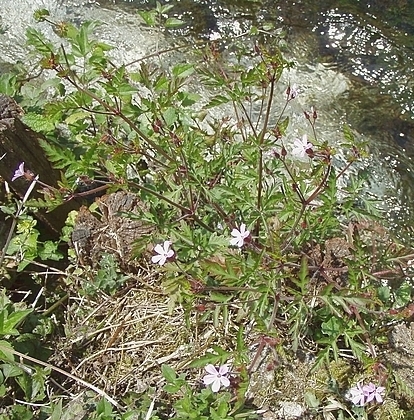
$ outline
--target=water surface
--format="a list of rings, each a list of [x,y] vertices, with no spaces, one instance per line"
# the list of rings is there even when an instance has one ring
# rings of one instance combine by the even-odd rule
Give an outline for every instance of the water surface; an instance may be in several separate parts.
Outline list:
[[[24,59],[24,31],[28,25],[37,25],[32,18],[33,10],[46,7],[57,21],[67,19],[75,22],[97,19],[105,23],[97,34],[102,40],[117,46],[113,53],[118,63],[129,62],[156,50],[167,43],[192,39],[206,39],[211,36],[234,37],[248,30],[252,24],[259,26],[267,21],[284,30],[286,42],[286,55],[296,63],[295,68],[285,74],[281,82],[281,92],[285,85],[296,83],[300,88],[300,95],[291,111],[290,139],[309,130],[303,117],[303,111],[315,106],[318,110],[318,138],[336,144],[342,139],[342,127],[345,123],[351,126],[357,139],[367,141],[371,155],[357,170],[361,176],[367,177],[367,192],[375,195],[386,208],[389,222],[399,232],[405,232],[408,241],[414,218],[414,101],[413,85],[414,33],[414,2],[384,0],[380,1],[339,1],[329,0],[315,1],[265,0],[261,1],[219,0],[182,0],[170,1],[177,16],[187,22],[184,28],[165,37],[144,27],[136,11],[143,8],[151,8],[155,2],[147,0],[124,1],[120,0],[82,1],[42,0],[1,0],[0,13],[7,31],[0,38],[0,46],[3,52],[2,60],[9,63]],[[47,24],[41,28],[47,32]]]

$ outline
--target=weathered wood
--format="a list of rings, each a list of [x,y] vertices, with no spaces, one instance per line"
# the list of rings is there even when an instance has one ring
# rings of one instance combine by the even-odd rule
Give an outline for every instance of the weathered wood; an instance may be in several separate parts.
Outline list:
[[[60,172],[52,167],[39,143],[40,139],[45,140],[44,136],[32,130],[18,118],[24,113],[13,99],[5,95],[0,94],[0,157],[5,155],[0,162],[0,176],[9,184],[10,188],[15,194],[21,198],[24,196],[30,183],[23,177],[19,178],[12,182],[11,180],[15,171],[21,162],[25,162],[25,169],[29,170],[40,177],[38,179],[53,187],[58,187],[58,182],[60,179]],[[49,234],[57,237],[66,220],[68,212],[74,209],[78,209],[81,204],[73,200],[64,203],[55,209],[49,212],[43,209],[36,211],[35,215],[45,224]],[[40,198],[44,195],[39,191],[43,188],[39,184],[32,193],[31,198]]]
[[[98,266],[103,254],[111,254],[116,258],[121,268],[130,271],[140,266],[140,261],[134,260],[133,249],[136,241],[154,232],[153,226],[141,220],[141,213],[147,210],[146,206],[135,193],[124,191],[118,191],[96,199],[96,203],[102,215],[99,219],[89,211],[88,207],[81,207],[75,222],[75,226],[72,235],[72,243],[81,263],[87,265]],[[126,218],[125,213],[131,216]]]

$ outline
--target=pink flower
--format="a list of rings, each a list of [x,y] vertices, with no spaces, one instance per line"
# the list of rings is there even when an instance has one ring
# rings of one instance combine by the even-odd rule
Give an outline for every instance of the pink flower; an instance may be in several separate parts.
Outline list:
[[[366,403],[370,402],[374,400],[374,398],[377,403],[382,403],[383,401],[382,395],[385,391],[385,387],[378,387],[374,384],[370,382],[368,385],[363,386],[363,390],[366,397]]]
[[[166,240],[168,241],[164,241],[163,245],[159,244],[155,246],[154,250],[157,254],[152,257],[151,260],[153,263],[157,263],[161,266],[165,264],[167,260],[173,257],[174,253],[174,252],[170,247],[172,243],[173,242]]]
[[[21,177],[25,175],[24,162],[21,162],[18,167],[15,171],[13,176],[11,180],[12,182]]]
[[[361,383],[357,383],[357,385],[349,390],[350,394],[350,399],[352,403],[358,406],[363,406],[365,403],[365,394],[362,386]]]
[[[299,92],[297,86],[294,84],[292,87],[290,86],[289,85],[286,91],[286,94],[289,101],[294,99],[298,96]]]
[[[292,152],[293,153],[291,154],[300,159],[304,159],[307,155],[307,150],[312,149],[313,145],[313,144],[308,141],[307,136],[308,135],[304,134],[302,140],[298,138],[294,140]]]
[[[203,377],[203,381],[206,386],[212,384],[212,392],[218,392],[221,386],[225,387],[229,387],[230,383],[229,378],[228,380],[227,376],[229,372],[229,368],[228,365],[224,365],[220,366],[218,370],[211,364],[209,364],[204,368],[208,374]]]
[[[244,245],[245,239],[249,238],[250,232],[251,231],[246,230],[246,226],[243,222],[238,229],[234,228],[231,233],[231,237],[232,235],[234,237],[230,239],[230,245],[236,246],[240,248]]]
[[[383,402],[383,395],[385,391],[385,387],[378,387],[371,382],[367,385],[362,386],[361,383],[357,383],[357,385],[349,390],[350,395],[350,399],[352,403],[359,406],[363,406],[368,403],[375,400],[378,404]]]

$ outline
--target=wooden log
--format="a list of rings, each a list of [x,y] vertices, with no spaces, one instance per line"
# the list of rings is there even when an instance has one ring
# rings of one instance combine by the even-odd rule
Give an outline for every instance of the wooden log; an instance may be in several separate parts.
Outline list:
[[[25,163],[24,168],[39,176],[39,180],[44,182],[53,187],[57,188],[60,177],[60,172],[52,167],[39,143],[40,140],[45,140],[44,136],[32,130],[19,119],[23,112],[16,102],[11,98],[5,95],[0,94],[0,157],[4,155],[3,159],[0,160],[0,176],[7,182],[11,189],[18,197],[23,198],[31,182],[21,177],[12,182],[11,180],[15,171],[21,162]],[[69,211],[80,208],[81,203],[74,200],[69,200],[56,208],[49,212],[43,208],[35,212],[35,216],[43,222],[49,236],[53,238],[58,238],[62,227],[63,227]],[[40,191],[43,187],[37,185],[30,198],[40,198],[44,196]]]

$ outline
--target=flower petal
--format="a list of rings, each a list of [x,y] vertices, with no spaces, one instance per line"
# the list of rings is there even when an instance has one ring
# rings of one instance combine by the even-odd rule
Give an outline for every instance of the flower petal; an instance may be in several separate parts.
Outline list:
[[[220,388],[221,384],[220,378],[215,377],[217,378],[215,380],[212,384],[212,391],[214,392],[218,392]]]
[[[213,382],[217,380],[217,375],[206,375],[203,377],[203,381],[205,385],[209,385],[213,383]]]
[[[250,231],[246,230],[242,236],[243,239],[245,239],[249,237],[250,233]]]
[[[166,255],[169,251],[170,246],[172,243],[172,242],[167,240],[168,241],[164,241],[163,246],[163,251]]]
[[[243,244],[243,242],[242,238],[236,237],[238,238],[234,238],[230,239],[230,245],[236,246],[240,248]]]
[[[161,244],[157,244],[154,248],[154,251],[159,254],[162,255],[164,254],[164,249],[162,245]]]
[[[372,401],[375,397],[376,396],[375,392],[373,393],[371,393],[365,396],[366,400],[367,403]]]
[[[170,249],[165,255],[167,259],[173,257],[174,253],[174,251]]]
[[[231,232],[231,236],[238,237],[240,236],[240,231],[238,230],[239,229],[233,228]]]
[[[218,370],[219,375],[226,375],[229,371],[229,367],[226,363],[225,365],[223,365],[219,367],[219,372]]]
[[[11,180],[12,181],[16,180],[17,179],[22,176],[24,176],[25,172],[24,167],[24,162],[21,162],[18,167],[15,171],[13,176]]]
[[[204,369],[210,374],[212,375],[216,375],[216,377],[219,373],[214,365],[210,364],[206,365]]]
[[[369,385],[364,385],[363,388],[362,388],[365,395],[369,394],[376,391],[376,386],[372,383],[367,384]]]
[[[363,406],[365,403],[363,395],[359,396],[357,396],[351,399],[352,403],[359,406]]]
[[[165,264],[166,261],[166,257],[163,255],[156,255],[151,258],[151,261],[156,264],[157,263],[161,266]]]
[[[230,385],[230,381],[227,377],[223,376],[221,376],[220,379],[221,383],[223,386],[224,387],[229,387]]]

